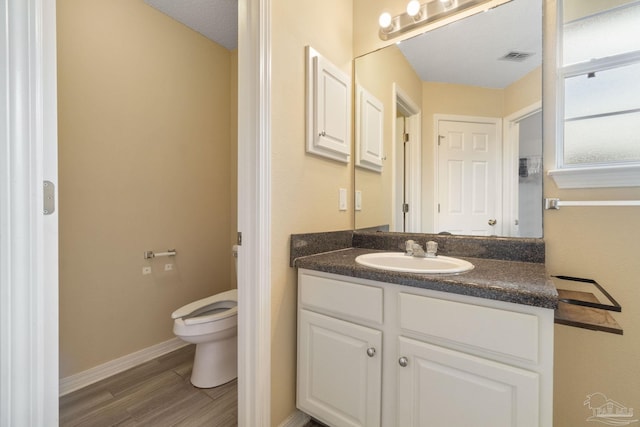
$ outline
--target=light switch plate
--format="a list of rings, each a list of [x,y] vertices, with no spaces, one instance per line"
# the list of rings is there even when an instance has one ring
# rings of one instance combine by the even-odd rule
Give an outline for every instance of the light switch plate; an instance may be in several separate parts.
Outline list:
[[[355,210],[357,211],[361,211],[362,209],[362,191],[358,190],[356,190],[355,193]]]
[[[341,188],[339,190],[339,210],[342,211],[346,211],[347,209],[347,189]]]

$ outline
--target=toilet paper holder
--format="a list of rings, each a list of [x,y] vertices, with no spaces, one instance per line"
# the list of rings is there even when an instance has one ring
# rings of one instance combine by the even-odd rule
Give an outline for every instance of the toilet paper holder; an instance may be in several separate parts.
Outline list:
[[[144,259],[151,259],[155,257],[170,256],[176,256],[178,252],[174,249],[169,249],[165,252],[158,252],[156,253],[152,251],[145,251],[144,254]]]

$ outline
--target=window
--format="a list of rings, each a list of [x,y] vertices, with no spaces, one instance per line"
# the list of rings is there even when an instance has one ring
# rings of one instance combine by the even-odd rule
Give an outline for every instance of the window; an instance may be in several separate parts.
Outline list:
[[[549,172],[561,188],[628,186],[640,185],[640,1],[616,0],[586,2],[582,0],[563,0],[558,2],[559,38],[558,77],[558,121],[557,155],[558,170]]]

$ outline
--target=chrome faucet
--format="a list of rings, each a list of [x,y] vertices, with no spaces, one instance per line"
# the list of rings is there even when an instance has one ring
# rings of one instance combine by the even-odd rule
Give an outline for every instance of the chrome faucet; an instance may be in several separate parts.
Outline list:
[[[426,247],[427,245],[427,250],[426,257],[437,257],[438,243],[434,241],[428,241]]]
[[[412,240],[409,240],[405,242],[405,248],[406,252],[404,253],[408,256],[421,257],[425,257],[428,255],[426,255],[424,250],[421,245],[417,243]]]

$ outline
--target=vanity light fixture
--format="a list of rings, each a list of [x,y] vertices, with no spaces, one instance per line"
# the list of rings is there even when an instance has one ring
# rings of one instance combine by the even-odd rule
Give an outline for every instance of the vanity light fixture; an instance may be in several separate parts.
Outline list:
[[[420,20],[422,18],[423,14],[423,8],[419,1],[420,0],[412,0],[407,4],[406,11],[407,15],[411,17],[416,21]],[[425,13],[426,11],[426,7],[424,11]]]
[[[394,30],[394,24],[393,20],[391,16],[388,12],[384,12],[379,16],[379,21],[380,31],[383,32],[388,33]]]
[[[379,37],[383,40],[388,40],[419,26],[443,18],[470,7],[491,1],[492,0],[429,0],[422,4],[417,0],[411,0],[407,5],[405,12],[399,15],[392,16],[387,12],[382,13],[379,18]]]

